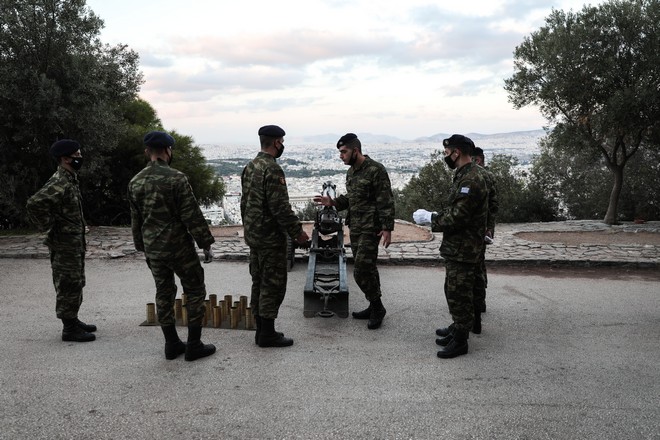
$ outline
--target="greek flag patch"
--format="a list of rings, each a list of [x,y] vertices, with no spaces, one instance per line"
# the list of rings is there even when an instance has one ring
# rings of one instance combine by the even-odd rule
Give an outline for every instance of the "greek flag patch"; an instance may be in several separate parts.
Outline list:
[[[462,194],[469,194],[470,188],[468,187],[461,187],[460,192]]]

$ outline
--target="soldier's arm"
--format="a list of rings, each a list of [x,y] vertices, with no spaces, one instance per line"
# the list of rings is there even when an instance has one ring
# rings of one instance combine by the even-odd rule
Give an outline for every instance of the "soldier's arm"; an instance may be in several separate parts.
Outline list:
[[[381,230],[392,231],[394,227],[395,206],[391,187],[391,183],[387,171],[383,168],[378,171],[374,184],[376,199],[376,207],[381,224]]]
[[[452,231],[459,229],[469,221],[473,213],[478,207],[479,203],[483,200],[482,194],[483,188],[475,181],[468,180],[461,183],[457,190],[457,193],[451,205],[441,213],[432,217],[432,230],[437,232]]]
[[[489,186],[488,195],[488,206],[489,208],[487,220],[487,228],[491,234],[491,238],[494,236],[494,232],[496,219],[496,215],[499,208],[499,204],[497,194],[497,188],[494,176],[491,172],[490,177],[488,182]]]
[[[54,207],[61,204],[63,192],[63,188],[56,185],[46,185],[28,199],[26,206],[28,219],[37,227],[39,231],[44,232],[51,228],[55,220],[55,216],[53,212]]]
[[[345,195],[340,195],[334,199],[335,201],[334,207],[335,206],[337,210],[337,211],[341,211],[345,210],[349,208],[349,200],[347,196]]]
[[[266,173],[265,178],[265,182],[267,198],[267,203],[270,211],[278,223],[287,233],[290,237],[295,239],[301,235],[302,231],[302,225],[300,220],[293,210],[290,204],[288,192],[284,174],[281,170],[271,170]]]
[[[204,249],[209,247],[215,240],[211,233],[207,222],[196,199],[186,176],[182,176],[177,183],[177,199],[179,215],[182,221],[194,239],[198,247]]]
[[[130,207],[131,219],[131,227],[134,244],[135,249],[141,252],[145,251],[143,238],[142,234],[142,230],[143,220],[141,213],[138,206],[135,202],[131,191],[129,186],[128,193],[128,198]]]

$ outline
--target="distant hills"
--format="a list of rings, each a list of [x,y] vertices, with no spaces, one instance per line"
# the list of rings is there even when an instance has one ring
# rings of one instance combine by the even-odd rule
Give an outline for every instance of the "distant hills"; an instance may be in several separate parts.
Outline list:
[[[541,138],[547,133],[542,129],[536,130],[492,134],[470,133],[461,133],[478,143],[477,141],[488,143],[491,142],[499,144],[503,141],[514,143],[523,143],[527,144],[532,140],[537,140]],[[438,133],[430,136],[407,140],[388,135],[367,133],[356,133],[363,144],[390,144],[413,143],[441,143],[443,139],[450,137],[450,133]],[[309,143],[330,144],[335,143],[343,134],[328,133],[317,135],[297,137],[288,139],[290,143]]]

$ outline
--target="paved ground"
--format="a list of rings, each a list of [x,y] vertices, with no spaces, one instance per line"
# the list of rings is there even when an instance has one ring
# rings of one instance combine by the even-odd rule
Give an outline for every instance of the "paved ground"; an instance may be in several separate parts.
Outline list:
[[[487,248],[487,258],[489,265],[564,266],[574,267],[609,266],[628,266],[654,268],[660,267],[660,222],[650,222],[643,224],[627,223],[610,227],[598,221],[567,221],[563,222],[508,224],[498,225],[495,243]],[[419,237],[418,241],[395,242],[387,249],[381,247],[379,257],[381,264],[398,264],[431,265],[440,264],[439,249],[443,234],[430,234],[427,229],[405,222],[398,222],[394,232],[406,228],[405,237]],[[92,227],[88,236],[88,258],[144,258],[134,250],[129,228],[103,227]],[[0,258],[47,258],[48,250],[42,243],[43,236],[35,235],[14,237],[0,237]],[[213,246],[217,260],[245,260],[249,252],[242,238],[240,228],[227,229],[228,233],[216,232],[217,241]],[[300,249],[295,252],[299,260],[306,260],[306,251]],[[420,230],[418,235],[410,232],[410,228]]]
[[[143,261],[127,258],[110,259],[92,258],[86,262],[88,284],[80,317],[99,326],[95,343],[63,343],[59,337],[61,326],[54,318],[54,299],[48,259],[4,258],[0,260],[0,373],[0,439],[97,439],[553,439],[659,439],[660,425],[660,348],[660,277],[657,270],[602,267],[574,269],[546,267],[494,267],[491,271],[483,334],[470,336],[470,354],[451,360],[437,359],[434,328],[449,321],[442,292],[443,267],[384,265],[380,271],[388,313],[382,329],[370,332],[363,321],[335,318],[304,318],[301,310],[305,267],[297,264],[289,275],[288,292],[276,325],[296,342],[287,349],[260,349],[253,344],[253,332],[242,330],[204,329],[203,339],[219,346],[217,355],[191,363],[181,359],[165,361],[159,328],[138,326],[145,318],[145,304],[153,299],[153,281]],[[222,260],[205,266],[209,293],[241,295],[250,291],[247,262]],[[364,307],[364,300],[351,278],[351,311]]]
[[[438,253],[442,236],[403,222],[396,227],[420,231],[420,240],[396,242],[379,252],[387,315],[384,327],[374,333],[354,319],[302,318],[302,305],[306,252],[299,249],[277,325],[297,342],[287,350],[260,349],[252,343],[253,332],[243,330],[205,329],[203,339],[219,346],[216,356],[192,363],[163,360],[162,336],[156,327],[141,327],[147,302],[153,301],[153,280],[133,246],[128,228],[92,227],[88,236],[87,284],[81,317],[99,325],[98,340],[89,344],[64,343],[59,339],[60,325],[53,317],[54,301],[47,250],[40,235],[0,237],[0,353],[0,439],[203,439],[210,438],[381,439],[659,439],[660,425],[660,270],[660,222],[611,226],[592,221],[498,225],[495,243],[488,247],[489,281],[488,311],[484,316],[484,333],[470,337],[470,354],[450,361],[436,358],[433,329],[449,321],[441,289],[444,273]],[[249,293],[249,277],[245,261],[248,253],[239,229],[216,231],[216,262],[205,266],[209,293],[241,295]],[[364,307],[363,299],[350,276],[351,311]]]

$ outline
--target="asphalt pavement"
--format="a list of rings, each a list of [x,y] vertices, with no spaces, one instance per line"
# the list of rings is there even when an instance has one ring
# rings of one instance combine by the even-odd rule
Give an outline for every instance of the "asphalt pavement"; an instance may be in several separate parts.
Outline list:
[[[61,342],[61,325],[54,317],[54,296],[47,258],[0,258],[0,330],[0,384],[0,439],[525,439],[658,439],[660,430],[660,279],[658,271],[608,267],[573,270],[548,267],[495,267],[491,268],[483,334],[470,336],[468,354],[452,360],[437,359],[434,328],[450,323],[442,291],[443,267],[382,265],[383,301],[388,311],[382,329],[368,330],[364,321],[337,318],[303,318],[304,264],[297,264],[289,274],[288,290],[276,327],[295,340],[293,347],[262,349],[254,344],[252,331],[205,328],[201,339],[218,347],[216,355],[193,362],[163,359],[163,336],[157,327],[143,327],[146,303],[153,301],[154,283],[143,260],[126,258],[93,258],[86,260],[87,284],[80,319],[98,325],[97,340],[89,343]],[[224,260],[205,265],[208,293],[248,295],[250,285],[247,262]],[[351,310],[361,309],[366,303],[351,277],[349,284]]]

